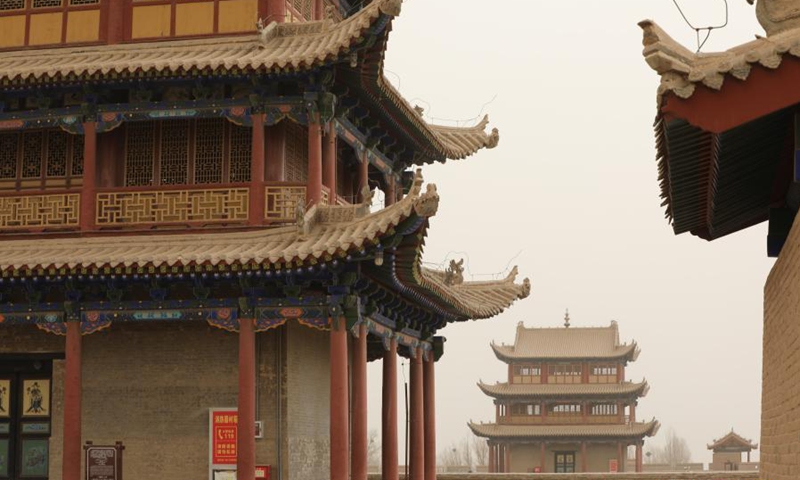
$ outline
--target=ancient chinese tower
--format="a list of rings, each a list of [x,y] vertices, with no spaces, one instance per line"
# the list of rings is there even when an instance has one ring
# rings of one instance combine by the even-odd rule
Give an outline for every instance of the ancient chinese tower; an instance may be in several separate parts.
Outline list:
[[[435,475],[434,366],[444,352],[442,330],[451,323],[492,317],[530,293],[529,281],[515,282],[516,270],[503,281],[465,282],[458,262],[443,272],[421,267],[423,246],[440,198],[435,185],[424,185],[418,166],[466,157],[499,144],[498,130],[487,130],[488,118],[467,129],[432,125],[385,80],[382,66],[391,26],[401,10],[402,0],[0,0],[0,479],[81,479],[82,444],[124,444],[126,478],[217,478],[219,471],[236,470],[238,480],[253,480],[257,466],[269,466],[275,479],[366,479],[366,362],[383,362],[382,434],[384,479],[398,479],[396,381],[398,356],[410,358],[410,478],[431,480]],[[385,205],[372,205],[375,188],[383,191]]]
[[[612,321],[610,327],[588,328],[571,328],[567,314],[564,328],[526,328],[522,323],[518,324],[514,345],[491,345],[497,358],[508,365],[508,380],[502,383],[478,385],[483,392],[494,399],[496,418],[495,423],[469,423],[474,434],[489,439],[489,472],[524,472],[559,473],[623,471],[629,446],[635,446],[637,471],[641,471],[643,438],[656,434],[659,427],[658,421],[636,422],[637,400],[647,394],[647,382],[626,382],[625,367],[640,355],[636,343],[620,344],[617,322]]]
[[[758,0],[755,12],[764,31],[753,40],[723,52],[697,53],[679,44],[651,20],[641,22],[645,60],[659,75],[655,129],[659,181],[666,213],[676,234],[688,232],[705,240],[712,241],[768,221],[765,253],[777,258],[764,287],[763,378],[762,391],[760,473],[771,480],[790,480],[800,475],[800,458],[784,452],[800,450],[800,423],[793,421],[800,406],[800,376],[796,372],[799,360],[794,355],[800,336],[800,303],[798,297],[800,290],[800,227],[796,219],[800,201],[800,95],[800,11],[794,0]]]

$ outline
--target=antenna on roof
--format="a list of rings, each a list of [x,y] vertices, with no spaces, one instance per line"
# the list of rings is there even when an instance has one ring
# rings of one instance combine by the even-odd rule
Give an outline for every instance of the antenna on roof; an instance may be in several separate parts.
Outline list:
[[[684,12],[677,0],[672,0],[679,13],[688,26],[695,31],[697,39],[697,53],[699,53],[711,35],[714,30],[725,28],[728,24],[729,18],[729,8],[727,0],[723,0],[725,8],[725,21],[721,24],[712,26],[698,27],[691,23],[687,16]],[[705,37],[701,39],[701,32],[705,32]]]
[[[570,318],[568,309],[567,307],[564,319],[565,320],[564,324],[565,328],[569,328],[570,326]]]

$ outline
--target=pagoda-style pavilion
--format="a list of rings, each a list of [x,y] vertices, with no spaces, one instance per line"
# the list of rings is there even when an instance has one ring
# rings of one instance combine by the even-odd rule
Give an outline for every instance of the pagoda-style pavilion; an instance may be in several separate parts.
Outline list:
[[[708,449],[713,451],[712,462],[709,466],[709,470],[722,471],[735,471],[747,469],[752,466],[751,461],[751,451],[757,449],[758,445],[750,440],[738,435],[732,428],[729,433],[719,439],[715,440],[712,444],[707,445]],[[742,461],[742,454],[746,454],[746,461]]]
[[[800,290],[800,228],[795,220],[800,204],[800,87],[800,12],[793,0],[759,0],[755,12],[766,34],[727,51],[716,53],[696,53],[677,43],[651,20],[640,22],[644,32],[644,58],[660,76],[655,127],[659,177],[666,213],[676,233],[688,232],[711,241],[768,220],[767,254],[778,258],[766,282],[764,301],[763,368],[760,471],[771,480],[795,479],[800,469],[800,458],[784,452],[800,450],[800,424],[795,421],[800,404],[797,345],[800,340],[800,303],[798,297]]]
[[[253,480],[257,465],[270,465],[273,479],[367,479],[366,361],[383,362],[383,479],[398,480],[396,379],[398,354],[410,359],[410,479],[435,479],[434,363],[443,353],[442,329],[454,322],[493,317],[530,292],[528,280],[516,284],[516,268],[505,280],[466,282],[458,262],[441,272],[420,266],[425,239],[440,198],[434,185],[425,186],[417,166],[465,157],[498,144],[498,130],[487,131],[487,118],[468,129],[432,125],[384,79],[383,60],[391,27],[401,8],[401,0],[1,0],[0,5],[0,479],[80,479],[83,442],[125,445],[125,478],[216,478],[215,468],[236,470],[238,480]],[[228,425],[217,432],[208,411],[232,407],[236,412],[212,418]],[[376,187],[385,194],[385,208],[370,208]]]
[[[508,365],[508,381],[494,385],[479,383],[478,387],[495,401],[496,423],[469,423],[473,433],[489,440],[489,471],[501,473],[520,472],[558,473],[623,471],[626,463],[628,446],[633,445],[636,450],[636,472],[642,471],[642,449],[644,437],[655,435],[659,427],[658,421],[636,422],[636,405],[649,389],[646,381],[630,382],[625,380],[625,368],[628,362],[635,361],[640,353],[636,343],[620,344],[617,322],[612,321],[610,327],[588,328],[571,328],[567,314],[564,328],[527,328],[520,322],[517,328],[514,345],[491,345],[497,358]]]

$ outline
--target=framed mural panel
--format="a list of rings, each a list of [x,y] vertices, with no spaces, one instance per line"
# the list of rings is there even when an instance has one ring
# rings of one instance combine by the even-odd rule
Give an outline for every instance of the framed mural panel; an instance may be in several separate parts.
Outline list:
[[[50,379],[27,379],[23,381],[22,401],[22,417],[45,417],[50,415]]]
[[[8,418],[10,415],[10,398],[12,393],[11,390],[11,380],[9,379],[0,378],[0,418]]]
[[[0,439],[0,478],[8,478],[10,475],[9,468],[10,470],[10,458],[9,460],[10,452],[10,440],[6,438],[7,439]]]
[[[19,468],[20,474],[20,478],[47,478],[49,467],[48,463],[49,453],[48,439],[21,439],[20,462]]]

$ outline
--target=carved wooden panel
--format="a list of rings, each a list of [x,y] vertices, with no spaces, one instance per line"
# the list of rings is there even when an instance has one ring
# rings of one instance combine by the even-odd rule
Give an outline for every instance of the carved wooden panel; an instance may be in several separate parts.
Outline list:
[[[161,126],[160,159],[160,185],[183,185],[189,183],[188,179],[190,124],[184,120],[163,121]],[[221,163],[221,156],[219,160]]]
[[[305,206],[306,202],[306,186],[277,186],[267,186],[265,189],[265,218],[272,222],[294,222],[296,219],[296,208],[298,204]]]
[[[119,226],[143,224],[178,223],[201,222],[201,223],[243,221],[248,219],[248,188],[221,188],[219,189],[160,191],[108,192],[97,193],[97,207],[96,224],[100,226]]]
[[[251,162],[252,140],[252,129],[230,124],[230,183],[250,182],[251,177]]]
[[[14,196],[0,197],[0,228],[6,229],[42,227],[78,226],[79,220],[80,194],[52,194],[48,195]]]
[[[153,184],[155,149],[155,124],[147,122],[131,122],[126,127],[126,133],[125,186],[144,186]]]
[[[223,177],[224,137],[221,133],[223,130],[221,122],[225,122],[225,119],[202,119],[197,121],[196,126],[195,158],[194,171],[194,183],[201,184],[218,183],[222,183]]]
[[[286,127],[286,154],[285,177],[288,182],[300,182],[305,183],[308,179],[308,132],[307,128],[289,121]]]

